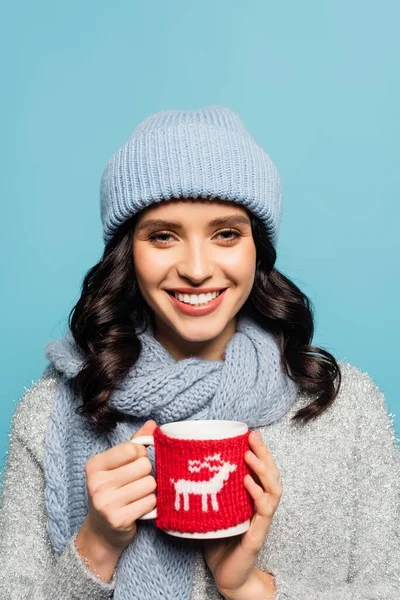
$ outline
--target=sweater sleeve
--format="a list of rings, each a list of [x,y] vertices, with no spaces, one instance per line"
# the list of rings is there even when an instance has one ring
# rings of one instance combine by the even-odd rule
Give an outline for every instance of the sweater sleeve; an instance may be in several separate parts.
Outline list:
[[[112,597],[115,584],[115,575],[111,582],[106,582],[92,572],[81,558],[76,549],[74,535],[68,543],[57,562],[46,530],[47,514],[45,509],[44,488],[45,481],[42,467],[34,453],[16,431],[13,423],[4,472],[0,514],[0,600],[7,600],[57,600],[87,599],[104,600]]]
[[[400,454],[392,421],[389,417],[387,404],[383,393],[368,375],[364,374],[363,396],[358,400],[360,404],[359,417],[354,452],[354,518],[352,536],[353,541],[347,582],[330,590],[323,582],[318,583],[318,574],[311,583],[290,572],[273,572],[276,588],[274,600],[399,600],[400,596]]]

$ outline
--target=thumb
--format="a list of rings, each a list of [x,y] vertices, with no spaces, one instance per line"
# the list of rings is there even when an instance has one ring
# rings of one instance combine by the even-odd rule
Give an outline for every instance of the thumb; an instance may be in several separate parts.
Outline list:
[[[140,429],[138,429],[136,433],[132,435],[130,439],[141,436],[146,435],[153,435],[155,429],[156,429],[157,425],[155,421],[153,420],[147,420]]]

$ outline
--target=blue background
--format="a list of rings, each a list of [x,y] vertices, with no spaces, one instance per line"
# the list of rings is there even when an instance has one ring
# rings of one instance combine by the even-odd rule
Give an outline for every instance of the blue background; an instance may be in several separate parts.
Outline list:
[[[396,0],[347,0],[288,2],[219,0],[154,2],[113,1],[25,1],[3,4],[1,20],[2,91],[1,200],[2,215],[1,244],[2,273],[1,330],[0,466],[3,471],[12,414],[21,395],[40,375],[47,362],[42,351],[50,338],[64,335],[68,314],[79,297],[81,282],[86,272],[100,259],[103,247],[99,208],[99,181],[106,163],[142,119],[155,111],[172,108],[195,110],[211,104],[223,104],[236,110],[255,139],[269,154],[279,169],[283,187],[283,211],[276,266],[305,292],[314,303],[316,332],[313,343],[366,371],[385,393],[390,412],[395,415],[396,434],[400,433],[400,403],[398,390],[400,261],[399,238],[400,39],[398,32],[400,5]]]

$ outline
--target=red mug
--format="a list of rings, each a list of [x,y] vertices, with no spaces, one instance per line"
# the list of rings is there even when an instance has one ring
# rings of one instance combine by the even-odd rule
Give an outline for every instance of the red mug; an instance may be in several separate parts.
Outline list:
[[[219,538],[237,535],[247,531],[250,525],[250,520],[254,513],[254,503],[244,484],[245,475],[251,473],[244,457],[246,451],[250,449],[248,438],[250,431],[244,422],[221,420],[188,420],[168,423],[156,428],[153,435],[136,437],[129,441],[145,445],[153,445],[155,450],[155,476],[157,484],[157,507],[150,512],[144,515],[139,519],[155,519],[155,525],[170,535],[187,538]]]

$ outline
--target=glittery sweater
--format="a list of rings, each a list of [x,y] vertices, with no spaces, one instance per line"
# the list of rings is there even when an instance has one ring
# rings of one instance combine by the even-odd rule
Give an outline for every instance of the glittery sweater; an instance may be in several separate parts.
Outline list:
[[[256,566],[275,577],[275,600],[400,600],[400,453],[393,422],[394,415],[389,414],[384,395],[368,374],[347,362],[338,361],[342,372],[342,386],[332,406],[319,417],[304,426],[290,421],[295,412],[313,400],[306,392],[300,390],[294,404],[283,417],[260,430],[279,470],[283,493],[264,544],[258,556]],[[0,600],[91,600],[112,598],[116,574],[110,582],[103,581],[78,554],[75,544],[76,531],[57,562],[46,532],[45,482],[42,464],[45,446],[45,433],[59,377],[57,371],[51,371],[27,388],[15,408],[6,458],[0,516]],[[222,599],[207,566],[200,545],[196,559],[191,599]]]

